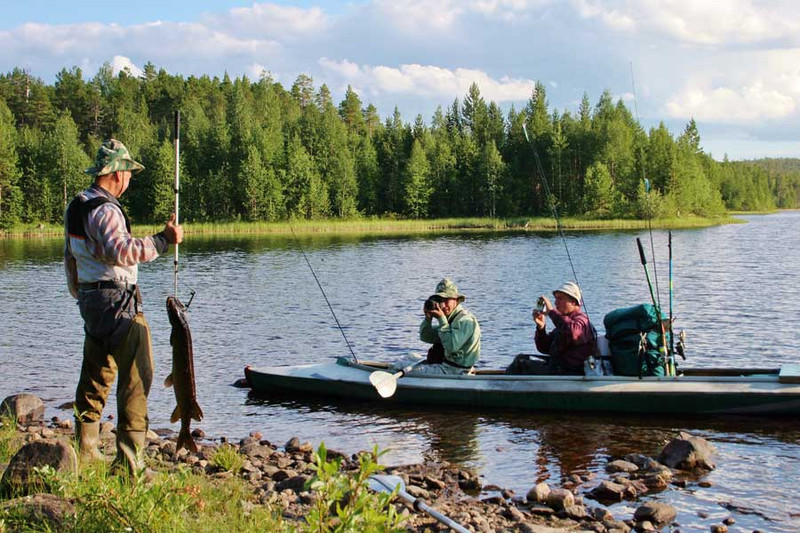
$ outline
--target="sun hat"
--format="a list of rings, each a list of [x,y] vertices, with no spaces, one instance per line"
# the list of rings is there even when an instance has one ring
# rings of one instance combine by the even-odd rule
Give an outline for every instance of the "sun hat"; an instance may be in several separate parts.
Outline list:
[[[445,299],[453,298],[457,299],[459,303],[464,301],[467,297],[464,295],[459,293],[457,286],[449,278],[445,278],[439,282],[436,287],[434,296]]]
[[[580,305],[582,300],[582,296],[581,291],[579,287],[576,283],[570,281],[565,283],[559,288],[553,291],[554,297],[557,292],[563,293],[571,297]]]
[[[137,173],[144,169],[143,165],[132,158],[129,151],[125,145],[119,141],[113,138],[105,141],[99,148],[93,167],[87,168],[84,172],[91,175],[100,176],[118,171],[130,171]]]

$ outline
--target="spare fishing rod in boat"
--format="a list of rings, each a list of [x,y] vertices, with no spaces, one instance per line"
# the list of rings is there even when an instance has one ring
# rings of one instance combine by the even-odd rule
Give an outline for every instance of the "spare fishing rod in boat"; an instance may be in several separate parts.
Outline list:
[[[645,163],[641,145],[640,145],[640,156],[642,176],[644,183],[646,198],[646,212],[651,249],[651,253],[656,289],[657,302],[660,308],[660,291],[657,271],[657,267],[651,221],[652,215],[650,196],[650,181],[646,178],[645,171]],[[632,62],[630,62],[630,67],[632,90],[636,122],[640,125],[635,85]]]
[[[668,348],[667,349],[666,333],[664,325],[663,318],[659,305],[657,304],[647,266],[647,260],[640,238],[637,237],[636,241],[638,247],[641,263],[643,265],[649,290],[655,311],[657,320],[661,331],[661,344],[659,347],[659,351],[664,362],[666,375],[669,376],[675,375],[670,364]]]
[[[304,258],[326,302],[340,332],[352,356],[353,360],[357,363],[360,363],[349,341],[327,296],[299,240],[290,222],[289,226],[297,246]]]
[[[564,245],[575,283],[580,289],[580,285],[564,233],[555,203],[555,199],[551,192],[549,185],[544,173],[538,154],[533,143],[528,134],[526,125],[523,121],[523,129],[524,135],[533,153],[536,167],[554,218],[556,223],[558,232]],[[589,316],[589,313],[585,303],[585,297],[581,288],[584,312]]]
[[[668,232],[668,250],[669,266],[668,273],[669,295],[669,323],[670,345],[669,351],[671,367],[675,372],[675,358],[674,337],[673,322],[674,318],[673,313],[673,257],[672,238],[671,229]]]

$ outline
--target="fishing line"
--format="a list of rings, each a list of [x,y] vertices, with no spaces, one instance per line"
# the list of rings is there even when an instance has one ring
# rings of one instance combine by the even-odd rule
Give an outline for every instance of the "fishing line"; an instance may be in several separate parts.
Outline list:
[[[523,131],[526,139],[533,153],[536,166],[541,181],[545,190],[552,213],[557,225],[557,229],[564,245],[573,276],[573,278],[578,286],[581,287],[578,279],[565,236],[555,204],[555,199],[552,194],[546,178],[537,152],[527,132],[526,124],[523,121]],[[585,301],[585,296],[582,291],[583,306],[585,314],[589,317],[589,313]]]
[[[657,271],[657,267],[651,221],[652,217],[651,206],[649,195],[650,189],[650,183],[645,174],[645,166],[644,155],[642,152],[643,148],[640,146],[640,156],[642,177],[645,184],[645,191],[647,195],[647,217],[651,248],[652,263],[653,267],[656,289],[657,300],[659,308],[661,307],[660,298],[660,291]],[[635,85],[632,62],[629,63],[630,67],[632,89],[634,105],[635,116],[637,124],[641,125],[639,119]]]
[[[288,223],[296,244],[307,264],[327,304],[339,330],[355,362],[360,363],[348,339],[324,290],[295,232],[292,225]]]

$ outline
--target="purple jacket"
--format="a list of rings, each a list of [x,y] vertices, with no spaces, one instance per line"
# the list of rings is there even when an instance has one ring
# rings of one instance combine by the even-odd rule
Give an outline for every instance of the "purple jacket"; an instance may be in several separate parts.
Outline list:
[[[545,328],[537,328],[535,335],[536,348],[542,353],[551,355],[559,365],[566,370],[577,371],[583,371],[583,361],[595,351],[596,339],[596,332],[587,315],[580,310],[569,314],[563,315],[553,308],[548,314],[555,327],[551,332],[547,333]]]

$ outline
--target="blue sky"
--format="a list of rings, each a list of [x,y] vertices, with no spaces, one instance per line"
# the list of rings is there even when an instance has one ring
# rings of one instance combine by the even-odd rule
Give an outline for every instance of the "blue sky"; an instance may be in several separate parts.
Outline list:
[[[523,106],[537,80],[546,84],[551,109],[575,111],[585,91],[594,104],[606,88],[633,108],[632,91],[635,82],[638,112],[645,128],[663,121],[677,136],[691,117],[698,121],[703,147],[720,160],[725,153],[733,159],[800,155],[800,4],[788,0],[362,0],[351,2],[282,0],[267,2],[209,0],[200,2],[142,0],[123,5],[96,1],[29,0],[4,2],[0,28],[0,72],[19,66],[50,83],[61,68],[79,66],[90,78],[104,62],[136,72],[148,61],[175,74],[247,75],[257,79],[265,70],[288,88],[300,73],[312,76],[316,86],[326,83],[338,101],[349,84],[385,117],[397,106],[406,122],[420,114],[428,121],[438,105],[448,106],[475,81],[486,99],[496,101],[504,109]]]

